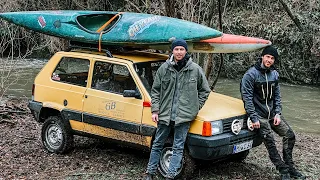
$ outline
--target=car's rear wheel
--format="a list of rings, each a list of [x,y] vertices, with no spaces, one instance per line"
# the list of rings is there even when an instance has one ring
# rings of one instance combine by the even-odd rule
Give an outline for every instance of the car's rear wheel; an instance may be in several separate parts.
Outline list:
[[[196,166],[195,163],[194,159],[190,156],[187,150],[185,150],[182,161],[181,167],[178,169],[176,177],[180,177],[183,179],[189,179],[191,178]],[[160,156],[160,160],[158,169],[162,176],[166,177],[166,176],[168,172],[169,166],[173,151],[172,150],[172,144],[164,147],[162,151]]]
[[[42,130],[41,135],[43,144],[46,150],[51,153],[55,153],[60,154],[65,153],[69,151],[73,148],[73,136],[70,131],[71,131],[69,126],[63,121],[62,121],[61,117],[55,116],[49,116],[45,121],[42,127]]]

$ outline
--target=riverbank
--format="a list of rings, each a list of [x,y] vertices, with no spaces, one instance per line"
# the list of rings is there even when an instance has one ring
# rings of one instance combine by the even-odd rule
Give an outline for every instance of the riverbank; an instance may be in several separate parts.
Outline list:
[[[27,107],[27,100],[16,99],[0,104],[0,180],[5,179],[142,179],[148,160],[148,153],[124,147],[121,147],[94,139],[75,136],[75,149],[70,153],[63,155],[49,154],[43,149],[40,136],[41,129],[41,125],[34,120]],[[232,162],[226,163],[200,165],[194,174],[194,179],[198,180],[205,179],[255,179],[260,180],[279,179],[277,172],[268,157],[266,149],[262,146],[252,149],[247,159],[241,163],[236,163]],[[300,133],[296,133],[297,139],[294,151],[294,160],[301,171],[311,180],[318,180],[320,177],[320,135],[316,134]],[[281,144],[279,138],[277,138],[278,144]],[[277,147],[281,150],[281,145]]]

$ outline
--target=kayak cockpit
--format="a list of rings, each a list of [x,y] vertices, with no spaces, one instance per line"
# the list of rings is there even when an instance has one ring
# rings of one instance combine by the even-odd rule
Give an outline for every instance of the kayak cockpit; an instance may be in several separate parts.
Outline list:
[[[76,19],[78,24],[82,29],[91,33],[104,33],[108,31],[118,22],[121,17],[121,13],[117,13],[119,14],[101,14],[83,15],[79,15]]]

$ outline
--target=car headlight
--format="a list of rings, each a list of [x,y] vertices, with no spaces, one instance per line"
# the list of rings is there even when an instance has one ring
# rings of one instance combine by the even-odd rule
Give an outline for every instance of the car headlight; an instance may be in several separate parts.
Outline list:
[[[208,121],[204,121],[203,124],[202,132],[202,136],[210,136],[220,134],[223,132],[223,126],[222,121],[214,121],[212,122]]]
[[[212,135],[215,135],[223,133],[223,125],[222,121],[215,121],[211,122],[211,129]]]

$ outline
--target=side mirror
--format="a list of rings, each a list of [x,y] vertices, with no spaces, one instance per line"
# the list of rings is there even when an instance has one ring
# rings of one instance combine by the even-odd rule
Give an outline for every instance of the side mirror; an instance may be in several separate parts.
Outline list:
[[[139,99],[141,99],[141,95],[140,95],[139,91],[133,90],[124,90],[123,92],[123,96],[126,97],[133,97]]]

